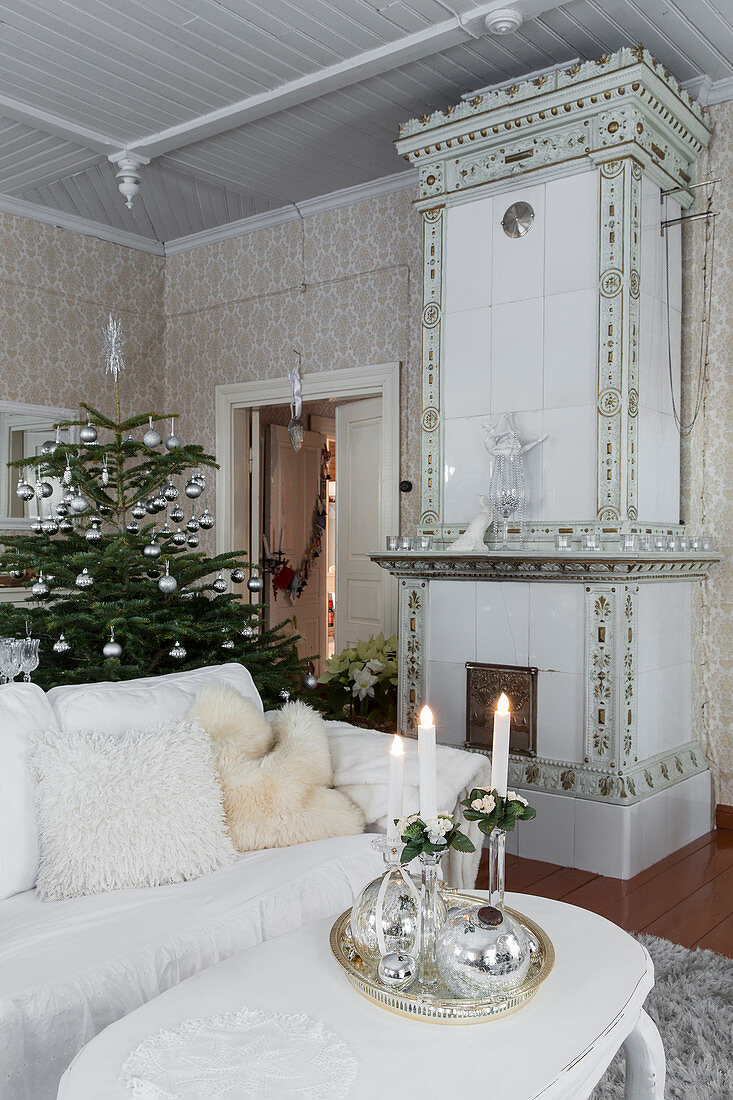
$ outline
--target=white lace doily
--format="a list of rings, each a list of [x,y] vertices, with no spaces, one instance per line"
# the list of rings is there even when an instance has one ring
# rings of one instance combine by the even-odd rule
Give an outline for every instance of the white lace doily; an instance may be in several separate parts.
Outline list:
[[[348,1095],[357,1072],[356,1060],[347,1046],[335,1035],[327,1031],[321,1021],[301,1015],[276,1014],[259,1010],[244,1009],[238,1012],[185,1021],[173,1030],[164,1030],[144,1040],[132,1053],[123,1066],[121,1080],[130,1089],[135,1100],[236,1100],[253,1097],[257,1100],[283,1100],[286,1096],[306,1100],[340,1100]]]

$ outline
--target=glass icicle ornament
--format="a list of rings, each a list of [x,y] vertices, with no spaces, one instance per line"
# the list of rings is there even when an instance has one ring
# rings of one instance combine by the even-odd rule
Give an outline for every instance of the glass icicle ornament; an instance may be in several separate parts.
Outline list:
[[[513,519],[519,524],[523,543],[526,524],[527,495],[525,481],[524,454],[545,440],[546,435],[525,444],[521,443],[514,423],[514,413],[509,412],[502,415],[494,425],[487,421],[483,426],[485,433],[484,445],[492,460],[492,468],[489,492],[493,515],[494,530],[497,536],[501,532],[502,546],[508,546],[508,520]]]

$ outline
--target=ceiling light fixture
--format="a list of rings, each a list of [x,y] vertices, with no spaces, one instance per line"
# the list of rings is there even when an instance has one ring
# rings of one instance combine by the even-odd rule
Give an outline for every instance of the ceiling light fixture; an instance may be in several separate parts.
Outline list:
[[[150,162],[148,158],[124,150],[118,153],[113,154],[108,158],[112,164],[117,166],[116,178],[118,182],[118,187],[125,201],[127,209],[132,209],[132,200],[139,194],[141,186],[140,168]]]
[[[486,16],[484,25],[487,33],[495,35],[504,35],[516,32],[521,26],[523,22],[523,16],[519,10],[512,8],[501,8],[490,13]]]

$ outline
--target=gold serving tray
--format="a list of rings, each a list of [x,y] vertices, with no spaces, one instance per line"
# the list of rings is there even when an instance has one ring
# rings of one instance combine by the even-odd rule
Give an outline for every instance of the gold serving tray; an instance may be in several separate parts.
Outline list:
[[[387,1010],[412,1019],[445,1024],[479,1023],[506,1016],[529,1002],[554,966],[554,948],[546,932],[531,919],[511,908],[506,909],[536,940],[540,948],[534,955],[525,981],[518,989],[497,996],[478,999],[457,999],[441,985],[435,994],[410,991],[399,992],[381,984],[373,967],[364,963],[356,951],[351,936],[350,923],[351,909],[347,910],[335,921],[330,934],[330,944],[333,954],[352,986],[367,999]],[[474,904],[479,900],[475,896],[444,888],[443,894],[448,906]]]

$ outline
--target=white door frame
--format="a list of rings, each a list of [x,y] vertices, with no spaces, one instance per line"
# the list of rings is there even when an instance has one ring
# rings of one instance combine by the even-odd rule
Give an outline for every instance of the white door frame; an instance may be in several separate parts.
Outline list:
[[[399,528],[399,468],[400,362],[304,374],[302,382],[303,402],[329,398],[344,399],[372,396],[382,396],[383,477],[382,506],[383,530],[396,533]],[[235,499],[233,470],[233,420],[236,409],[291,403],[291,389],[288,378],[281,377],[220,385],[215,388],[216,438],[216,456],[220,466],[216,480],[216,553],[223,553],[234,549],[232,536]],[[396,600],[388,600],[388,621],[384,623],[385,632],[390,635],[396,631],[397,615]]]

